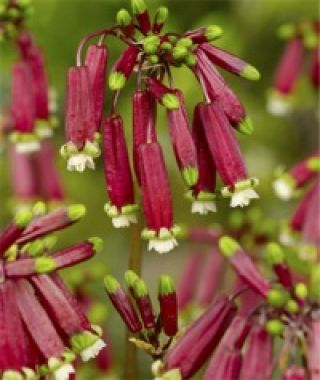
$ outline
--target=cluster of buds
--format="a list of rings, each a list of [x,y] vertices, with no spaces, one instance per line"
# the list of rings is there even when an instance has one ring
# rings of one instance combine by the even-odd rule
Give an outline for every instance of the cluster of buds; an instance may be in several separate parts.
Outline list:
[[[216,210],[215,199],[219,197],[231,198],[231,207],[246,206],[258,196],[254,189],[259,181],[249,177],[233,129],[245,134],[251,134],[253,127],[243,105],[217,70],[216,66],[246,79],[259,80],[259,73],[255,68],[234,55],[210,43],[222,35],[222,29],[215,25],[201,28],[181,34],[161,32],[168,14],[167,8],[160,6],[152,23],[144,0],[131,0],[133,15],[123,8],[117,14],[117,24],[111,28],[91,33],[82,40],[77,51],[77,65],[69,69],[67,76],[67,95],[65,124],[67,142],[61,149],[61,155],[67,159],[67,169],[83,172],[86,167],[94,169],[94,159],[100,154],[99,137],[102,133],[105,176],[109,198],[105,211],[110,216],[115,227],[126,227],[135,222],[137,206],[135,202],[134,183],[122,118],[117,111],[119,95],[134,72],[137,74],[137,86],[133,96],[133,164],[136,178],[141,190],[146,226],[141,237],[149,241],[149,249],[154,249],[161,253],[167,252],[176,246],[179,229],[173,222],[171,191],[162,148],[157,138],[156,121],[156,109],[159,103],[166,109],[170,136],[177,165],[187,190],[186,197],[192,201],[192,212],[203,214]],[[195,107],[192,128],[188,116],[183,94],[174,84],[171,67],[180,68],[186,67],[193,73],[203,89],[204,100]],[[112,93],[111,113],[104,117],[103,109],[108,53],[108,49],[104,42],[106,36],[114,36],[128,45],[114,64],[108,77],[109,88]],[[98,43],[89,45],[84,62],[82,56],[83,47],[95,37],[99,37]],[[221,190],[216,190],[216,171],[225,185]]]
[[[35,207],[34,214],[30,211],[19,211],[14,219],[0,234],[0,295],[1,301],[0,315],[1,337],[0,349],[1,353],[0,368],[1,380],[35,380],[49,377],[56,380],[69,380],[69,376],[75,373],[73,363],[79,355],[84,362],[93,358],[105,347],[100,328],[91,324],[83,312],[79,303],[70,291],[58,273],[60,269],[71,267],[90,258],[101,249],[102,241],[98,238],[92,238],[52,253],[49,236],[52,232],[66,228],[82,218],[85,213],[84,205],[73,205],[57,209],[49,214],[39,214],[40,207]]]
[[[318,218],[320,210],[319,194],[320,188],[320,180],[319,176],[320,164],[320,154],[317,152],[298,163],[288,171],[281,175],[274,183],[274,188],[277,195],[283,200],[287,201],[300,194],[300,200],[297,206],[289,220],[283,227],[280,237],[281,242],[286,245],[292,246],[298,248],[300,259],[315,261],[319,259],[320,239],[320,224]]]
[[[284,24],[279,29],[279,36],[287,41],[286,45],[275,72],[273,87],[270,93],[267,106],[270,113],[279,116],[287,115],[291,111],[294,98],[294,92],[298,81],[305,65],[305,60],[308,60],[308,78],[314,88],[318,91],[320,75],[319,37],[320,25],[319,21],[310,21],[304,20],[299,22]]]
[[[106,290],[110,300],[130,332],[135,335],[130,340],[131,342],[151,355],[154,360],[162,358],[170,346],[178,331],[178,310],[176,293],[174,283],[170,276],[164,275],[160,276],[158,297],[159,305],[159,313],[155,310],[145,282],[133,270],[128,270],[125,274],[125,280],[128,290],[124,290],[116,279],[110,275],[106,276],[104,280]]]
[[[19,33],[23,27],[26,20],[33,12],[32,0],[0,0],[0,43],[4,41],[10,40],[15,38]]]

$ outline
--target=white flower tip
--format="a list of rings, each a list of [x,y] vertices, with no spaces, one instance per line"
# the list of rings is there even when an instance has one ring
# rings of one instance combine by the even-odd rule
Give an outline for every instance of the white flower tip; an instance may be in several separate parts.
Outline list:
[[[273,182],[273,187],[276,194],[280,199],[285,200],[290,200],[291,197],[293,192],[292,189],[285,180],[281,179],[277,179],[277,180]]]
[[[192,202],[191,211],[193,213],[198,213],[202,215],[206,215],[210,212],[215,212],[217,211],[216,204],[214,201],[201,201],[197,200]]]
[[[230,205],[232,208],[237,207],[244,207],[249,205],[251,199],[257,199],[260,197],[259,196],[254,189],[250,188],[239,191],[236,191],[232,196]]]
[[[20,142],[16,143],[16,151],[19,153],[31,153],[39,150],[40,149],[40,145],[39,141],[30,141],[26,142]]]
[[[80,353],[81,359],[85,362],[89,361],[91,359],[96,357],[100,352],[100,351],[106,347],[106,343],[101,339],[97,339],[94,344],[90,346],[85,349]]]
[[[268,101],[267,104],[267,109],[270,114],[277,116],[285,116],[289,114],[291,112],[292,108],[291,104],[287,101],[283,99],[282,99],[278,96],[271,96]]]
[[[38,136],[42,139],[48,138],[52,136],[53,134],[53,132],[51,128],[49,127],[40,127],[42,128],[38,128],[37,133]]]
[[[292,234],[287,230],[283,231],[282,231],[279,236],[279,242],[284,245],[289,246],[291,246],[295,244],[295,239],[294,239]]]
[[[70,364],[64,364],[55,371],[53,375],[54,380],[69,380],[69,375],[70,375],[76,372],[75,371],[74,367]]]
[[[166,253],[170,251],[175,248],[178,244],[175,238],[170,238],[168,239],[163,240],[159,239],[153,239],[149,241],[148,250],[152,250],[153,249],[159,253],[161,254]]]
[[[83,153],[79,153],[79,154],[74,155],[69,158],[67,164],[67,168],[69,171],[73,171],[82,172],[87,168],[91,169],[95,169],[95,165],[92,157]]]
[[[137,219],[136,215],[130,214],[132,215],[120,215],[113,217],[112,218],[112,223],[115,228],[122,228],[129,227],[131,223],[132,224],[137,223]]]

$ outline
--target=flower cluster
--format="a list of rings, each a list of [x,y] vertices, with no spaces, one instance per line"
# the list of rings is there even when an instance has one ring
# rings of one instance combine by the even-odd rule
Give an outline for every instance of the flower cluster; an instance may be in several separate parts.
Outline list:
[[[154,308],[148,290],[146,283],[134,271],[130,270],[125,273],[125,279],[128,289],[127,293],[115,278],[109,275],[105,277],[104,281],[106,290],[110,300],[130,332],[139,336],[130,338],[130,341],[138,347],[144,350],[155,359],[162,358],[178,332],[178,310],[176,293],[174,283],[170,276],[162,275],[159,281],[159,290],[158,297],[160,309],[158,313]],[[161,336],[162,331],[166,339]]]
[[[310,21],[305,20],[298,22],[285,24],[280,27],[279,32],[279,36],[287,41],[286,45],[275,72],[273,86],[269,96],[267,107],[270,113],[279,116],[283,116],[287,114],[291,111],[294,98],[294,92],[305,64],[304,60],[307,60],[308,78],[313,87],[318,91],[319,85],[320,74],[319,37],[320,25],[319,21]],[[309,57],[309,51],[311,51],[311,57]]]
[[[319,193],[320,189],[320,179],[319,175],[320,165],[320,153],[317,152],[298,163],[287,172],[283,173],[274,183],[274,189],[277,195],[283,200],[287,201],[300,194],[301,199],[289,220],[283,227],[281,232],[280,239],[283,244],[298,248],[300,259],[315,261],[319,260],[320,238],[320,224],[318,218],[320,211]]]
[[[106,346],[100,336],[101,332],[99,328],[91,324],[82,311],[79,303],[69,290],[58,273],[60,269],[73,266],[92,257],[101,247],[102,241],[98,238],[91,238],[87,240],[50,254],[50,241],[48,234],[67,227],[80,219],[86,213],[83,205],[72,205],[58,209],[48,214],[33,214],[29,211],[21,211],[17,213],[15,218],[0,234],[0,299],[0,317],[1,337],[0,348],[1,354],[0,366],[1,380],[34,380],[48,376],[58,380],[69,380],[69,375],[74,373],[73,363],[78,355],[85,361],[94,357]]]
[[[117,24],[111,28],[91,33],[81,41],[77,54],[77,65],[69,69],[67,76],[67,95],[65,125],[67,142],[61,149],[62,156],[66,158],[68,169],[82,172],[87,168],[94,168],[94,159],[100,154],[99,141],[101,132],[103,143],[103,160],[109,200],[104,209],[115,227],[126,227],[137,220],[136,213],[137,207],[133,179],[122,117],[116,112],[119,95],[134,72],[137,74],[137,86],[132,98],[133,120],[133,163],[135,175],[141,190],[146,226],[141,237],[149,241],[149,249],[154,249],[161,253],[169,251],[177,245],[178,227],[174,224],[170,186],[163,152],[157,137],[156,120],[156,109],[159,103],[166,109],[171,143],[178,167],[187,190],[186,197],[192,201],[192,212],[203,214],[216,210],[215,199],[219,197],[231,198],[231,207],[246,206],[258,196],[254,189],[259,181],[249,177],[234,131],[251,135],[253,127],[242,103],[228,85],[216,66],[241,77],[252,80],[259,80],[259,73],[255,68],[232,54],[210,43],[222,35],[221,27],[214,25],[182,33],[161,33],[169,12],[166,7],[159,7],[152,23],[144,0],[131,0],[133,15],[123,8],[117,14]],[[182,91],[174,86],[174,80],[171,67],[179,68],[186,67],[191,70],[203,90],[204,101],[196,105],[191,128]],[[114,64],[108,77],[109,88],[112,93],[111,113],[103,117],[103,110],[106,74],[109,53],[104,41],[107,36],[115,36],[127,45]],[[94,37],[99,37],[98,43],[89,45],[84,62],[82,56],[83,47]],[[225,186],[220,190],[216,190],[216,172]]]

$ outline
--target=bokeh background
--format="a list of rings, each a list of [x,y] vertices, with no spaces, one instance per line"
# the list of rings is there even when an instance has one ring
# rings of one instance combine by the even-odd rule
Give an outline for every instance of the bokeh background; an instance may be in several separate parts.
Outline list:
[[[243,101],[255,125],[255,133],[250,137],[239,136],[239,140],[246,158],[250,174],[259,178],[261,182],[259,189],[260,199],[255,202],[269,217],[280,218],[286,215],[291,206],[277,200],[272,191],[271,183],[276,168],[280,165],[289,166],[317,148],[318,140],[317,97],[305,77],[298,83],[296,109],[289,117],[281,118],[272,116],[266,112],[266,95],[272,83],[272,76],[285,42],[276,37],[276,30],[282,23],[303,18],[315,18],[319,11],[316,0],[171,0],[149,0],[148,4],[153,13],[159,5],[168,5],[170,12],[167,30],[181,32],[204,25],[217,24],[224,28],[224,36],[215,44],[240,56],[258,68],[262,75],[260,82],[251,82],[226,74],[226,78]],[[93,260],[99,263],[102,273],[111,273],[120,278],[127,267],[131,231],[114,230],[102,207],[107,199],[101,164],[98,160],[96,171],[88,171],[83,174],[69,173],[65,170],[65,163],[58,155],[59,146],[63,143],[63,123],[66,69],[75,63],[76,47],[82,37],[92,31],[112,25],[119,7],[129,7],[128,0],[34,0],[35,10],[29,24],[38,43],[45,52],[51,84],[57,89],[58,95],[60,124],[54,138],[57,150],[57,161],[65,186],[69,201],[73,203],[83,203],[87,206],[88,214],[79,224],[60,234],[59,245],[63,246],[90,236],[101,236],[104,240],[104,250]],[[174,197],[176,223],[208,225],[214,223],[225,223],[230,212],[227,201],[220,204],[218,213],[207,217],[199,217],[190,214],[190,203],[184,199],[184,188],[174,160],[168,136],[164,113],[160,109],[158,121],[159,136],[164,148]],[[154,295],[159,274],[167,273],[178,279],[182,264],[189,248],[183,243],[176,250],[164,257],[149,252],[145,253],[143,274]],[[4,107],[9,98],[9,67],[16,58],[13,49],[3,44],[0,48],[0,108]],[[0,156],[0,223],[2,227],[10,216],[9,202],[10,192],[6,154],[5,149]],[[175,84],[183,90],[191,114],[193,105],[202,98],[197,83],[187,69],[174,71]],[[110,307],[108,324],[114,352],[120,364],[123,353],[124,330],[119,319]],[[134,84],[133,80],[121,95],[119,109],[125,120],[127,137],[131,142],[131,95]],[[120,53],[123,45],[110,37],[107,41],[112,61]],[[103,291],[102,278],[93,286],[98,298],[108,303]],[[107,95],[105,112],[110,110],[110,99]],[[147,374],[142,374],[140,379],[148,379]]]

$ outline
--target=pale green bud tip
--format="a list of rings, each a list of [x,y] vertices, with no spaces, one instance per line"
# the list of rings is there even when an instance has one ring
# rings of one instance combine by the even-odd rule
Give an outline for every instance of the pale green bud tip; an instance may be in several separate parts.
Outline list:
[[[307,163],[308,168],[309,168],[314,171],[320,171],[320,157],[314,157],[310,159],[309,159]]]
[[[163,295],[175,293],[175,287],[173,279],[169,276],[167,275],[163,275],[160,277],[159,286],[159,295]]]
[[[148,291],[147,287],[145,283],[142,279],[138,279],[134,282],[133,287],[133,289],[135,297],[140,298],[145,296],[148,295]]]
[[[38,256],[42,253],[44,249],[44,245],[42,241],[39,239],[34,241],[29,245],[27,250],[30,255],[34,257],[37,256]]]
[[[193,43],[191,38],[186,37],[179,39],[177,42],[177,46],[182,46],[188,48],[192,47]]]
[[[196,168],[190,167],[183,169],[182,173],[183,177],[184,180],[187,185],[188,186],[190,187],[194,185],[198,182],[199,175],[199,171]]]
[[[308,294],[308,290],[307,286],[303,283],[297,283],[295,286],[295,293],[298,298],[303,299],[307,298]]]
[[[253,123],[249,117],[247,117],[241,121],[239,125],[239,132],[240,132],[246,135],[251,135],[253,133],[254,129]]]
[[[159,37],[157,36],[148,36],[150,37],[146,37],[143,41],[144,49],[145,52],[149,54],[153,54],[156,53],[157,50],[160,43],[161,42]]]
[[[156,55],[152,55],[148,57],[149,62],[152,64],[157,64],[159,61],[159,57]]]
[[[144,13],[147,9],[146,5],[144,1],[145,0],[131,0],[131,4],[132,8],[134,14],[140,14]]]
[[[288,300],[288,301],[286,305],[286,309],[291,313],[297,313],[299,310],[299,306],[297,302],[295,300],[292,299]]]
[[[162,99],[162,102],[165,107],[170,110],[178,109],[180,105],[178,97],[176,95],[169,93],[168,93],[164,95]]]
[[[132,18],[128,11],[126,9],[122,9],[120,10],[119,10],[116,16],[116,20],[119,25],[124,26],[129,26],[132,22]]]
[[[269,334],[274,336],[279,335],[280,335],[283,333],[284,327],[283,323],[281,321],[274,319],[267,321],[266,326],[266,330]]]
[[[169,42],[163,42],[161,45],[161,49],[166,51],[170,51],[173,47],[171,43]]]
[[[273,289],[269,291],[267,295],[267,299],[270,305],[277,308],[277,307],[281,307],[285,305],[288,298],[286,293],[282,291],[275,289]]]
[[[127,286],[132,287],[135,282],[135,281],[139,280],[139,276],[133,271],[131,270],[127,270],[125,273],[124,278],[125,276],[125,281],[127,285]]]
[[[111,90],[116,91],[114,90],[119,90],[123,88],[126,82],[126,78],[124,74],[120,72],[114,72],[110,74],[109,79],[109,86]]]
[[[40,201],[33,206],[32,210],[33,214],[38,215],[44,215],[47,211],[47,207],[45,203]]]
[[[168,14],[169,12],[167,7],[161,6],[157,11],[155,18],[155,22],[160,25],[165,23],[168,17]]]
[[[190,54],[185,58],[184,63],[189,66],[191,66],[189,67],[195,66],[196,62],[197,64],[197,58],[192,54]]]
[[[41,274],[46,273],[48,273],[54,271],[56,268],[56,261],[51,257],[40,257],[35,260],[34,268],[36,272]]]
[[[267,244],[266,249],[266,255],[271,264],[279,264],[284,262],[284,255],[283,251],[280,246],[277,243],[271,242]]]
[[[293,24],[289,23],[290,24],[286,23],[288,24],[284,24],[279,27],[277,33],[280,38],[284,39],[288,39],[292,38],[295,34],[296,32],[295,27]]]
[[[189,53],[187,48],[184,46],[175,46],[172,51],[172,55],[175,60],[183,60],[188,54]]]
[[[208,41],[212,41],[222,36],[223,34],[223,30],[220,26],[216,25],[211,25],[206,28],[205,35]]]
[[[23,377],[19,372],[11,370],[8,370],[3,373],[2,380],[23,380]]]
[[[33,215],[31,211],[28,210],[18,211],[14,218],[14,224],[21,228],[25,228],[30,222],[32,219]]]
[[[71,221],[76,221],[80,219],[85,216],[86,212],[86,208],[84,205],[80,204],[75,204],[69,206],[67,211],[68,217]]]
[[[109,275],[108,275],[104,277],[104,281],[105,287],[108,293],[110,294],[114,294],[121,288],[119,283],[113,276]]]
[[[93,245],[93,248],[96,253],[101,252],[101,251],[103,247],[103,240],[101,238],[97,237],[92,237],[87,240]]]
[[[240,75],[242,77],[246,79],[255,81],[260,79],[260,74],[258,70],[253,66],[249,64],[248,64],[241,70]]]
[[[224,256],[228,257],[233,255],[236,251],[240,249],[240,245],[232,238],[228,236],[224,236],[219,239],[219,246],[220,250]]]

